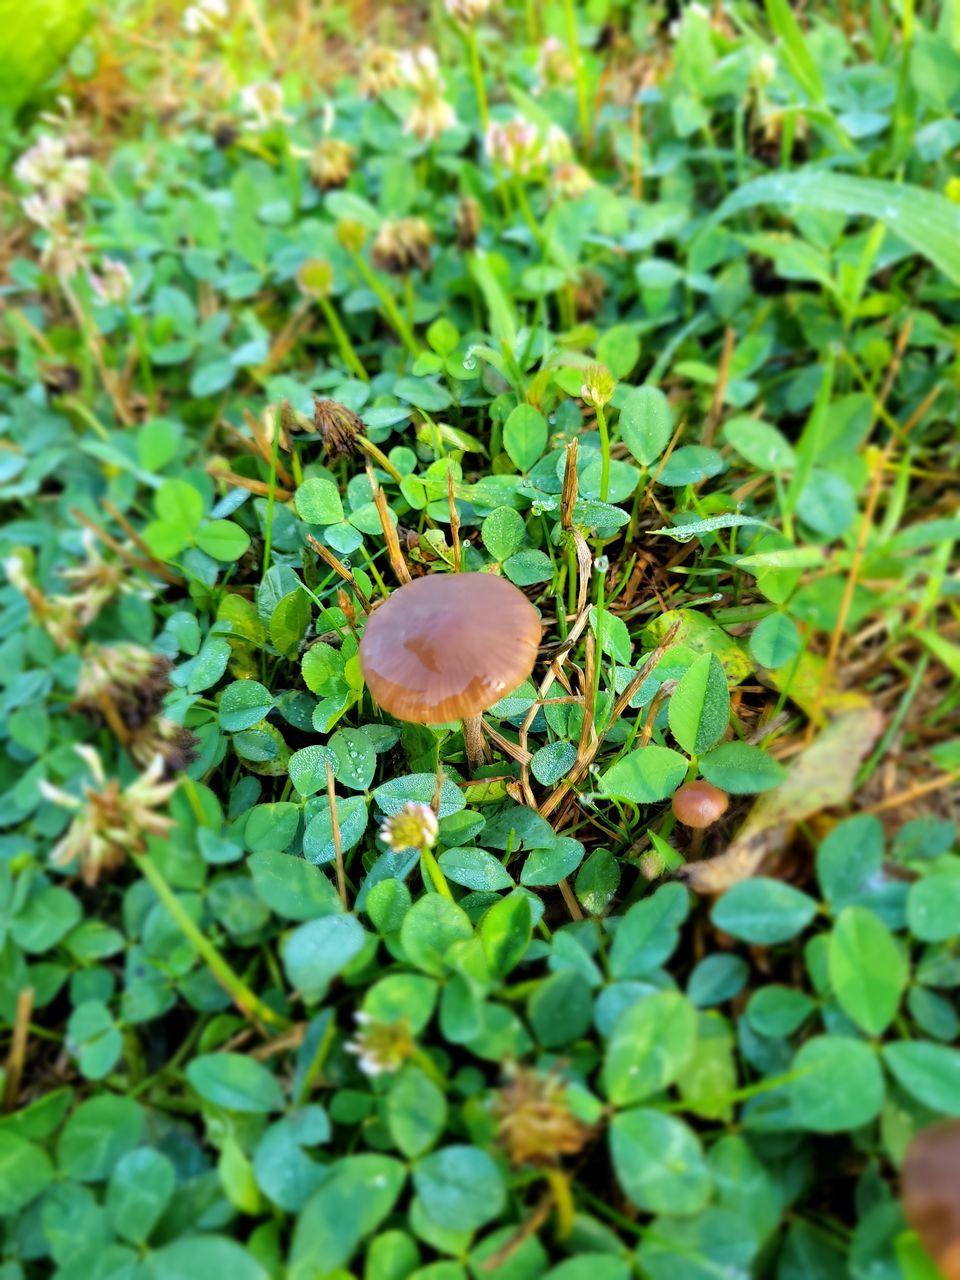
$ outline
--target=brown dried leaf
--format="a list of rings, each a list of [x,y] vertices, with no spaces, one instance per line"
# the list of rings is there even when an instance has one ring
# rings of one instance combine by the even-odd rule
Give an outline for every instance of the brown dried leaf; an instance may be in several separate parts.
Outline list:
[[[884,716],[874,708],[850,710],[838,717],[819,734],[810,746],[794,759],[784,783],[758,798],[732,844],[718,857],[686,866],[682,872],[692,888],[703,893],[718,894],[756,873],[767,855],[782,848],[795,824],[823,810],[841,805],[850,798],[859,767],[881,733]]]
[[[820,709],[832,714],[870,706],[866,695],[854,690],[829,688],[822,694],[818,693],[825,677],[826,660],[819,655],[808,651],[800,655],[798,660],[792,661],[777,669],[759,668],[758,673],[760,680],[781,692],[786,692],[787,696],[808,715],[812,715],[818,704]]]

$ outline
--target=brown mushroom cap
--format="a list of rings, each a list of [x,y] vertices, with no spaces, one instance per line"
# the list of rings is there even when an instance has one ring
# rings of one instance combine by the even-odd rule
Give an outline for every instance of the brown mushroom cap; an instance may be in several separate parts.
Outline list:
[[[358,653],[364,678],[376,702],[398,719],[428,724],[474,717],[521,684],[533,669],[542,629],[537,611],[517,587],[501,577],[480,573],[428,575],[401,586],[368,617]]]
[[[923,1247],[937,1263],[946,1280],[960,1280],[960,1121],[953,1120],[937,1124],[918,1133],[908,1145],[901,1172],[901,1196],[906,1219],[916,1232]]]
[[[672,796],[672,810],[678,821],[687,826],[697,829],[707,828],[720,818],[729,806],[729,797],[727,793],[704,780],[696,780],[682,785]]]

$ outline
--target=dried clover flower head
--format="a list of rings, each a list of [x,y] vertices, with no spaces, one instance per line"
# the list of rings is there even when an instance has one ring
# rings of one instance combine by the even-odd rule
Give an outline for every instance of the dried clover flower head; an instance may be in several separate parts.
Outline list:
[[[475,246],[481,223],[481,206],[473,196],[465,195],[459,199],[454,220],[457,247],[467,251]]]
[[[122,790],[118,778],[107,780],[99,754],[90,745],[79,745],[74,748],[87,765],[96,785],[84,787],[83,799],[79,798],[43,780],[37,785],[45,799],[73,812],[74,816],[65,834],[51,852],[50,859],[54,865],[67,866],[79,861],[81,878],[89,886],[95,885],[101,873],[112,871],[124,862],[129,851],[144,852],[148,835],[163,836],[173,826],[172,819],[156,811],[169,800],[177,782],[162,781],[165,765],[159,754],[128,787]]]
[[[91,272],[87,275],[92,292],[101,303],[123,305],[129,297],[133,287],[133,280],[129,269],[125,263],[119,260],[106,257],[102,260],[99,274]]]
[[[15,553],[2,562],[10,584],[25,596],[36,621],[43,626],[60,649],[67,649],[76,641],[83,628],[95,619],[101,610],[116,594],[132,590],[121,569],[105,560],[100,553],[94,538],[85,532],[83,542],[87,555],[86,561],[77,567],[62,571],[61,576],[77,589],[71,594],[45,594],[32,579],[32,559],[25,554]]]
[[[309,156],[308,165],[312,180],[322,191],[343,186],[349,178],[353,170],[355,150],[351,144],[342,139],[328,138],[319,142]]]
[[[375,1019],[359,1010],[354,1016],[359,1028],[353,1039],[344,1044],[346,1051],[357,1056],[359,1069],[369,1076],[394,1073],[399,1070],[414,1051],[415,1046],[408,1021],[404,1018],[390,1023]]]
[[[163,698],[170,688],[169,675],[171,664],[168,659],[136,644],[123,643],[109,646],[91,646],[84,654],[73,707],[95,717],[102,715],[104,700],[109,701],[127,729],[136,730],[144,727],[159,713]]]
[[[601,307],[607,286],[604,278],[599,272],[584,270],[579,273],[574,288],[574,296],[575,312],[578,319],[591,319],[597,315]]]
[[[397,275],[406,275],[415,267],[427,271],[431,262],[430,248],[432,241],[432,232],[428,223],[418,216],[383,222],[372,245],[372,261],[377,268]]]
[[[612,397],[616,384],[609,370],[603,364],[594,364],[586,369],[584,375],[584,381],[581,387],[581,397],[586,404],[595,408],[601,408],[607,404]]]
[[[444,0],[445,8],[449,16],[461,25],[468,26],[476,22],[488,12],[492,4],[492,0]]]
[[[360,95],[375,98],[392,89],[398,88],[405,82],[401,57],[397,51],[387,47],[379,46],[369,49],[362,64],[358,83]]]
[[[340,218],[335,225],[335,233],[339,244],[350,253],[359,253],[366,242],[367,236],[367,229],[360,220],[349,218]]]
[[[280,446],[288,452],[292,447],[291,435],[300,432],[313,433],[317,429],[314,419],[294,408],[289,401],[285,400],[267,407],[262,419],[262,428],[268,441],[272,442],[275,432],[280,431]]]
[[[163,760],[163,780],[172,780],[178,774],[183,772],[197,759],[200,740],[188,729],[161,715],[130,735],[128,750],[133,760],[142,767],[148,767],[157,756]]]
[[[20,555],[14,554],[3,560],[3,568],[11,585],[25,597],[35,620],[42,625],[59,649],[68,650],[79,636],[82,626],[78,608],[73,605],[74,597],[56,595],[48,596],[32,581],[27,561]]]
[[[386,818],[380,828],[380,839],[392,850],[398,852],[409,849],[431,848],[436,842],[439,832],[438,819],[432,807],[426,804],[415,802],[407,802],[396,814]]]
[[[121,565],[106,560],[101,553],[95,535],[88,529],[81,535],[86,558],[80,565],[61,571],[61,576],[68,581],[77,593],[67,598],[73,602],[79,613],[81,623],[86,626],[98,615],[104,606],[118,594],[133,594],[136,589],[128,579]]]
[[[578,1154],[593,1131],[571,1112],[566,1101],[567,1084],[560,1076],[521,1066],[513,1067],[509,1082],[495,1094],[491,1110],[497,1122],[497,1138],[514,1166],[526,1164],[555,1164],[562,1156]]]
[[[314,417],[313,426],[320,435],[329,459],[352,454],[357,436],[363,433],[363,423],[360,417],[350,408],[334,400],[314,397]]]

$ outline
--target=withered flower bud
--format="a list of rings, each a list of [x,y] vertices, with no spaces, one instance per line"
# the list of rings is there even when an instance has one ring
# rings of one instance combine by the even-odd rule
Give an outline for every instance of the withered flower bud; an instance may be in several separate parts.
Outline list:
[[[341,139],[328,138],[318,143],[309,157],[308,166],[313,181],[322,191],[343,186],[352,173],[355,150],[351,144]]]
[[[82,383],[82,376],[79,370],[71,364],[50,361],[38,361],[37,366],[44,386],[49,393],[56,396],[72,394],[78,390]]]
[[[332,459],[352,454],[357,436],[363,433],[363,422],[357,414],[346,406],[334,400],[314,397],[314,426],[321,436],[328,458]]]
[[[497,1138],[514,1167],[529,1164],[557,1164],[560,1157],[579,1154],[593,1131],[571,1112],[566,1102],[567,1084],[561,1077],[521,1066],[514,1068],[509,1082],[495,1094],[492,1110],[497,1122]]]
[[[481,223],[481,207],[476,199],[465,194],[459,200],[455,216],[456,243],[461,250],[470,250],[475,246]]]
[[[287,410],[294,412],[288,402],[284,401],[279,404],[271,404],[266,407],[261,415],[260,426],[263,438],[270,447],[276,437],[280,449],[289,452],[291,448]]]
[[[430,246],[432,241],[432,233],[429,225],[423,218],[411,217],[383,223],[375,239],[372,250],[372,261],[378,269],[397,275],[406,275],[415,267],[425,271],[431,264]]]
[[[238,137],[238,130],[232,122],[226,121],[220,121],[214,125],[212,136],[215,147],[220,150],[228,149],[235,143]]]
[[[601,274],[593,271],[584,270],[579,273],[574,288],[574,301],[575,313],[578,320],[586,320],[593,319],[599,313],[606,290],[606,282]]]
[[[132,734],[129,744],[130,755],[140,765],[145,767],[158,756],[163,762],[162,779],[171,780],[184,771],[197,759],[200,739],[186,728],[165,717],[161,716],[150,724]]]
[[[288,400],[283,400],[276,406],[269,406],[268,413],[274,410],[281,434],[281,445],[288,450],[291,448],[290,436],[299,432],[314,433],[317,429],[314,419],[294,408]],[[265,428],[268,440],[273,438],[272,430],[269,426]]]
[[[922,1130],[913,1137],[907,1148],[901,1170],[901,1199],[905,1218],[916,1233],[924,1249],[936,1263],[944,1280],[957,1280],[960,1275],[960,1198],[957,1193],[960,1170],[960,1120],[949,1118]]]
[[[337,592],[337,602],[347,621],[348,625],[354,626],[356,622],[356,610],[352,600],[347,592],[341,587]]]
[[[123,643],[110,646],[92,646],[85,652],[72,707],[98,720],[103,718],[106,704],[110,704],[128,730],[135,731],[144,728],[159,714],[164,696],[171,687],[169,679],[171,664],[168,659],[136,644]],[[156,752],[148,752],[143,764],[147,764]]]

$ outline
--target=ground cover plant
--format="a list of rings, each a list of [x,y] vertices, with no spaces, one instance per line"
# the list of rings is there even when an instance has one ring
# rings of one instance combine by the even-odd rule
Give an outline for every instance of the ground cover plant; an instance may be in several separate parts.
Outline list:
[[[0,359],[0,1061],[0,1280],[337,1280],[926,1279],[960,1277],[959,1112],[960,869],[954,820],[960,759],[955,426],[960,396],[960,5],[953,3],[491,3],[121,5],[94,12],[53,2],[3,50]],[[370,694],[372,616],[407,583],[468,573],[511,583],[538,650],[528,677],[439,725],[392,717]],[[517,651],[500,605],[420,639],[438,671]],[[381,626],[377,679],[393,671]]]

